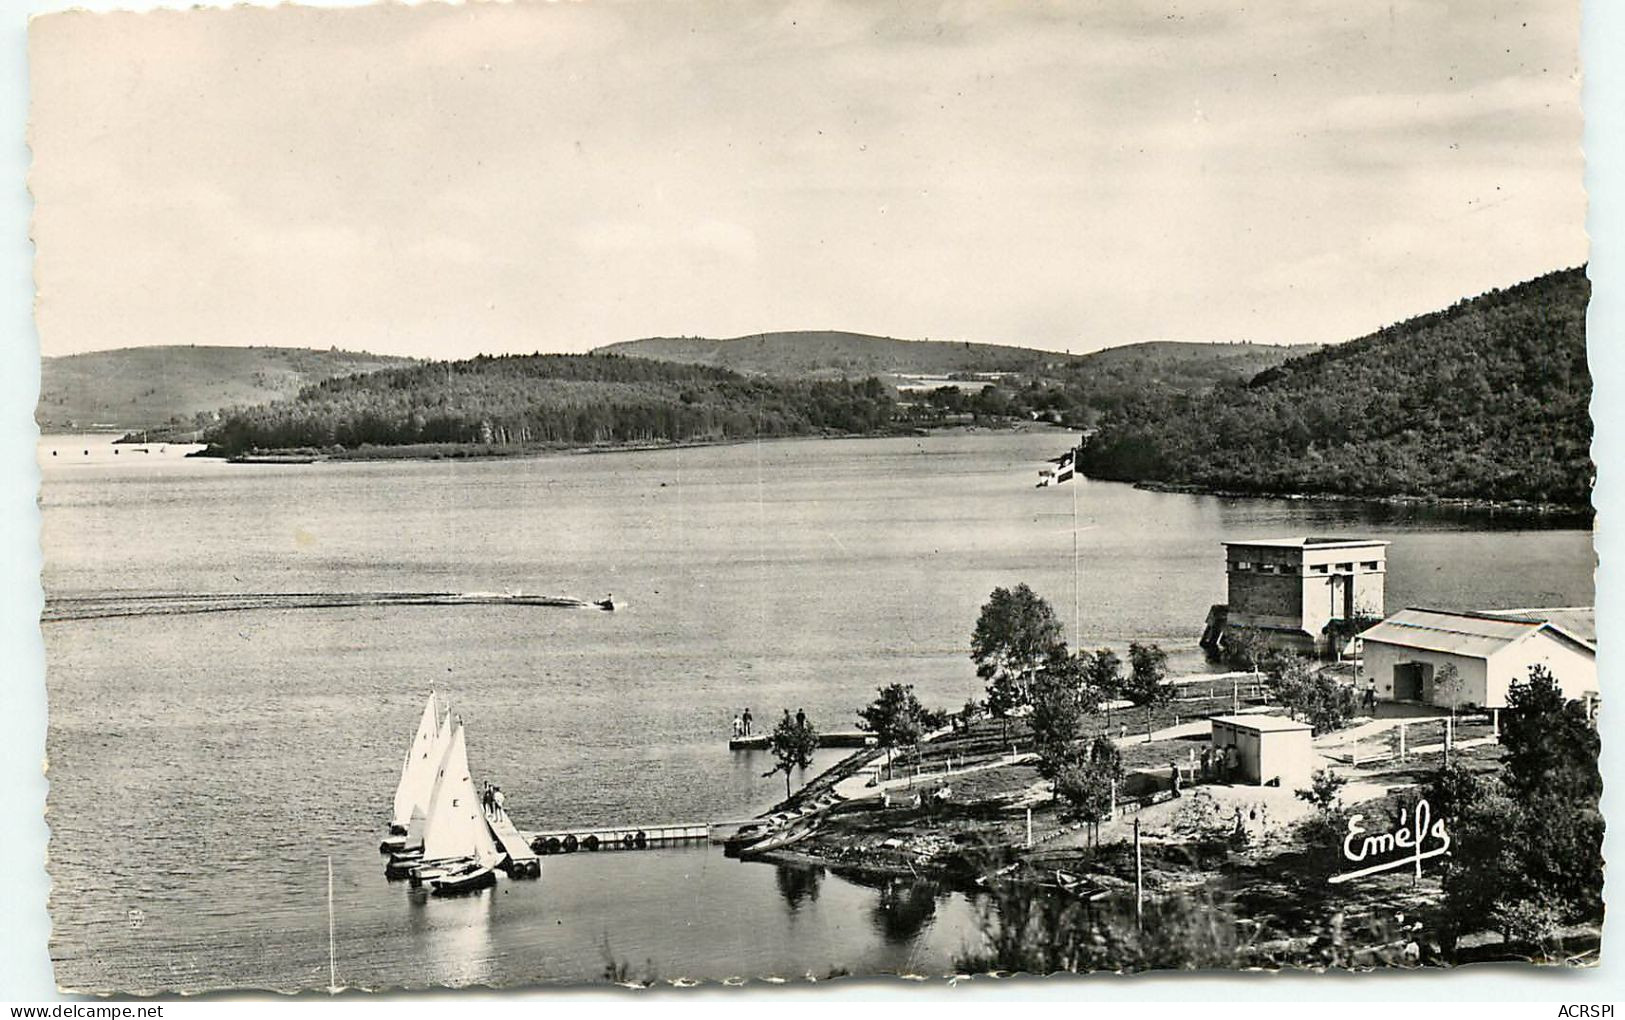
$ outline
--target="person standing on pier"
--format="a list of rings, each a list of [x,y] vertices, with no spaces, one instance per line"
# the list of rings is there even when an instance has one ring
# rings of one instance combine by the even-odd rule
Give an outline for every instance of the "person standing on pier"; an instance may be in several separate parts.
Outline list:
[[[806,725],[806,716],[803,709],[798,708],[796,715],[796,724],[798,728],[804,729]]]
[[[504,796],[499,786],[493,787],[492,798],[494,809],[494,813],[497,818],[503,817],[505,813],[504,804]]]
[[[743,733],[743,725],[741,717],[737,714],[733,717],[732,724],[732,729],[731,734],[734,739],[741,737]]]
[[[742,718],[743,726],[743,735],[749,737],[752,732],[752,713],[748,706],[744,711]]]

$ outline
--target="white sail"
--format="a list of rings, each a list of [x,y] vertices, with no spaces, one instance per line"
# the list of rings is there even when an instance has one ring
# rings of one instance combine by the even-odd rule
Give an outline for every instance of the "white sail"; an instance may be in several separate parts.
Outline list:
[[[468,767],[463,725],[459,722],[453,725],[449,744],[439,769],[424,834],[424,859],[429,862],[473,857],[483,865],[494,865],[502,857],[495,845]]]
[[[435,692],[431,692],[405,760],[393,804],[393,821],[396,826],[408,828],[414,811],[427,814],[439,759],[443,754],[444,729],[442,725]]]

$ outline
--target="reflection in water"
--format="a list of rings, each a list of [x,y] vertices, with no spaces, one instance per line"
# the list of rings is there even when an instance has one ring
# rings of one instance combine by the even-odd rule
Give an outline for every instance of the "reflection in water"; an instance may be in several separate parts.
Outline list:
[[[804,901],[816,902],[819,896],[820,887],[824,876],[824,868],[815,866],[779,864],[776,866],[775,881],[779,894],[792,912],[796,912]]]
[[[881,887],[879,895],[870,913],[873,926],[889,944],[905,944],[916,938],[936,914],[937,883],[924,880],[892,878]]]
[[[428,942],[429,955],[434,969],[434,982],[456,986],[490,982],[495,976],[491,967],[493,955],[491,933],[498,887],[491,887],[460,897],[440,897],[423,895],[415,890],[412,896],[413,913],[421,913],[427,918],[433,930]]]

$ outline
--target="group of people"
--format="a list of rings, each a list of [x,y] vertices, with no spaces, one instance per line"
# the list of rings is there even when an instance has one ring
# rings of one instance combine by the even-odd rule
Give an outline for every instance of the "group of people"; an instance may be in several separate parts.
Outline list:
[[[505,812],[504,797],[500,787],[485,780],[482,784],[481,796],[482,806],[487,815],[500,818]]]
[[[753,731],[753,719],[751,711],[747,706],[742,713],[734,717],[732,723],[732,735],[734,739],[751,736]],[[806,727],[806,715],[803,709],[797,709],[794,719],[796,725],[800,727]],[[791,718],[790,711],[786,708],[784,712],[784,721],[789,722]]]
[[[1192,758],[1189,768],[1193,782],[1213,782],[1230,783],[1240,764],[1239,752],[1234,744],[1219,748],[1209,744],[1204,745],[1198,757],[1194,749],[1190,752]],[[1175,796],[1179,796],[1184,782],[1184,775],[1176,761],[1169,761],[1171,787]]]

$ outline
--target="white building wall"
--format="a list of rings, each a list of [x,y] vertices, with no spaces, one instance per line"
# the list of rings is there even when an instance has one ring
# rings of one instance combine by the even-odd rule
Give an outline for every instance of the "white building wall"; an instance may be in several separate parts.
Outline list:
[[[1523,641],[1509,647],[1491,657],[1489,676],[1489,700],[1479,703],[1485,707],[1498,708],[1505,707],[1508,688],[1513,681],[1527,678],[1530,667],[1538,663],[1546,666],[1556,679],[1566,698],[1577,701],[1600,694],[1594,653],[1548,631],[1543,630]]]
[[[1460,655],[1405,647],[1379,642],[1363,642],[1363,661],[1359,685],[1362,690],[1368,681],[1375,680],[1378,699],[1395,701],[1395,667],[1413,663],[1420,663],[1431,668],[1434,678],[1445,664],[1454,664],[1462,680],[1455,701],[1458,707],[1471,704],[1489,707],[1486,702],[1489,680],[1486,660]],[[1443,707],[1451,707],[1448,692],[1437,690],[1431,681],[1425,678],[1420,699]]]

